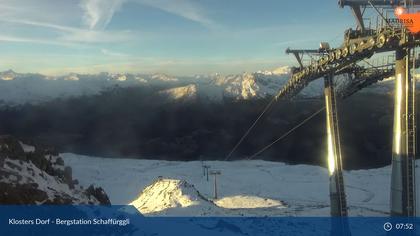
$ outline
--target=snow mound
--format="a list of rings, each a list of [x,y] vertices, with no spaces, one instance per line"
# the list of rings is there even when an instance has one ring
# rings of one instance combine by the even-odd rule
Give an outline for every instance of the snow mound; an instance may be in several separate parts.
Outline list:
[[[129,204],[136,207],[142,214],[161,213],[170,209],[181,208],[197,207],[202,209],[202,215],[213,211],[213,208],[218,208],[215,204],[203,197],[194,186],[183,180],[158,178],[157,180],[143,190],[138,198]]]
[[[265,198],[263,198],[255,196],[244,196],[240,195],[238,196],[232,196],[223,198],[216,201],[215,202],[216,205],[223,208],[234,209],[243,209],[264,208],[286,208],[286,207],[281,201]]]

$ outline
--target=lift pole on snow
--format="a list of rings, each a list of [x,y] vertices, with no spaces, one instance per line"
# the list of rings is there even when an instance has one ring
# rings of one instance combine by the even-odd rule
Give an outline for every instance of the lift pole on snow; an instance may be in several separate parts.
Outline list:
[[[210,174],[213,175],[214,175],[214,199],[217,199],[218,198],[217,185],[217,175],[221,175],[221,171],[211,171]]]

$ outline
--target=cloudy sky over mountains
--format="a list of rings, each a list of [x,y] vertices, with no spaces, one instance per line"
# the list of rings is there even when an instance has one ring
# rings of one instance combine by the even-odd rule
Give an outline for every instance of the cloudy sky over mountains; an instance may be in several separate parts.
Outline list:
[[[349,9],[339,9],[336,0],[290,1],[266,0],[262,1],[248,0],[230,0],[226,1],[202,0],[85,0],[75,1],[37,0],[0,0],[0,52],[0,70],[12,69],[22,72],[38,72],[48,74],[64,74],[69,72],[94,73],[101,71],[118,72],[156,72],[183,75],[210,73],[235,73],[272,68],[293,63],[293,59],[283,54],[287,46],[313,48],[318,46],[320,41],[329,41],[337,44],[341,41],[344,29],[355,26]],[[306,10],[303,15],[303,9],[318,9],[312,12]]]

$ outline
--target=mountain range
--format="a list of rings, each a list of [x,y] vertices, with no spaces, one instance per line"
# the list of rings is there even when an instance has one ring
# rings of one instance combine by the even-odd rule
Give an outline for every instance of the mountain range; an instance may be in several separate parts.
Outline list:
[[[55,99],[97,94],[105,90],[117,87],[134,87],[138,86],[159,88],[160,92],[175,100],[182,99],[194,99],[198,97],[215,102],[221,101],[225,98],[233,98],[239,100],[246,99],[262,98],[271,95],[275,95],[285,82],[289,79],[290,73],[290,68],[286,66],[277,68],[271,71],[261,71],[231,75],[224,75],[216,74],[206,75],[184,76],[177,77],[164,74],[132,74],[126,73],[116,74],[104,72],[96,74],[80,74],[72,73],[60,76],[50,76],[34,73],[18,73],[12,70],[0,72],[0,104],[7,105],[19,105],[27,103],[35,104]],[[322,83],[317,81],[309,85],[300,95],[306,97],[317,96],[322,93]]]

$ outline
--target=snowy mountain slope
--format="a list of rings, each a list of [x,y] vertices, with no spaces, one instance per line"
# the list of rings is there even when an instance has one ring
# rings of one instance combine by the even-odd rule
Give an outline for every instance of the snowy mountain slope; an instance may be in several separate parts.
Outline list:
[[[214,201],[222,211],[224,215],[281,216],[329,216],[329,210],[328,173],[327,169],[322,167],[305,165],[287,165],[283,163],[254,160],[252,161],[234,161],[230,162],[216,161],[204,162],[213,169],[221,170],[222,174],[218,177],[218,186],[219,200]],[[183,180],[188,182],[207,199],[213,200],[213,180],[211,176],[208,183],[203,173],[202,163],[198,161],[191,162],[123,159],[116,159],[89,157],[66,153],[62,155],[66,163],[73,167],[74,175],[83,183],[94,182],[102,186],[110,196],[111,201],[115,204],[128,204],[136,200],[142,191],[161,175],[166,179]],[[382,168],[366,170],[348,171],[344,173],[350,216],[381,216],[386,215],[389,209],[390,166]],[[163,215],[203,215],[201,207],[174,207],[171,211],[165,211]],[[161,215],[158,211],[153,215]],[[217,215],[219,213],[210,211]]]
[[[195,99],[197,96],[197,86],[194,84],[190,84],[190,85],[179,87],[168,89],[162,91],[159,93],[167,95],[170,99],[178,100],[181,99],[188,99],[186,100]]]

